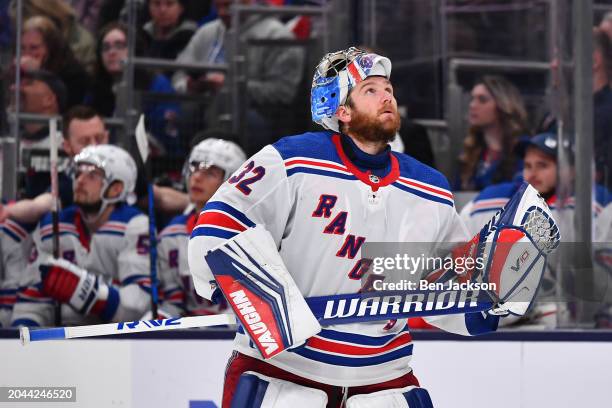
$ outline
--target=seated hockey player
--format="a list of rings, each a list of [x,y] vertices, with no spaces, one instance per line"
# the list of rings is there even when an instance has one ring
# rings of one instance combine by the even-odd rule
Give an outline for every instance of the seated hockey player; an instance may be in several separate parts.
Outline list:
[[[137,175],[136,164],[130,155],[123,149],[112,145],[97,145],[84,148],[74,159],[74,205],[62,210],[59,214],[59,259],[53,259],[53,230],[51,213],[44,216],[33,235],[35,246],[28,266],[23,274],[13,314],[13,326],[49,326],[55,323],[55,301],[61,304],[61,324],[86,324],[139,319],[150,305],[150,279],[148,235],[148,218],[132,205],[135,198],[133,193]]]
[[[401,123],[390,79],[391,61],[385,57],[352,48],[325,55],[318,65],[312,82],[311,109],[313,120],[327,130],[287,137],[267,146],[246,161],[242,169],[224,183],[204,207],[190,236],[188,256],[189,266],[198,295],[214,301],[223,295],[241,322],[225,375],[222,407],[400,407],[420,408],[433,406],[427,391],[421,387],[410,366],[413,346],[406,319],[361,321],[340,325],[321,325],[307,304],[308,298],[359,293],[362,286],[361,251],[364,242],[420,242],[433,251],[444,243],[467,242],[470,238],[455,208],[447,179],[442,174],[406,155],[390,151],[389,142],[393,140]],[[494,313],[468,313],[427,318],[432,324],[455,333],[472,335],[496,330],[499,317]],[[513,203],[541,205],[529,185]],[[503,220],[512,219],[519,206],[515,206],[490,224],[501,229]],[[538,268],[528,269],[540,271],[544,263],[537,252]]]
[[[191,203],[183,215],[178,216],[172,219],[159,235],[158,250],[158,261],[164,299],[160,309],[162,313],[175,316],[182,314],[193,315],[214,314],[223,311],[226,307],[225,303],[214,305],[208,300],[197,295],[194,288],[191,275],[189,271],[187,257],[187,248],[190,236],[200,211],[216,191],[244,162],[246,158],[245,154],[239,146],[233,142],[216,138],[207,138],[193,147],[183,169],[183,174]]]
[[[564,203],[560,203],[557,196],[557,191],[559,168],[557,161],[558,153],[557,135],[550,133],[542,133],[529,138],[523,139],[517,146],[515,153],[524,163],[522,174],[524,180],[531,184],[546,201],[554,216],[560,216],[559,212],[563,211],[569,220],[573,219],[574,205],[574,197],[568,197]],[[504,207],[521,185],[521,181],[517,181],[493,185],[486,188],[462,209],[461,215],[470,233],[477,233],[497,211]],[[511,325],[528,324],[539,326],[543,328],[557,328],[558,313],[565,313],[566,309],[563,304],[550,301],[555,292],[555,274],[550,267],[546,269],[538,296],[541,300],[533,308],[529,314],[519,319],[513,318],[503,319],[501,324],[505,326]],[[599,216],[606,207],[610,207],[610,195],[605,187],[596,185],[593,205],[594,213],[597,218],[594,224],[596,241],[605,235],[606,226],[604,221],[607,217]],[[572,242],[574,234],[572,230],[561,230],[564,242]],[[572,159],[572,152],[567,148],[568,158]],[[603,214],[611,213],[608,208]]]
[[[532,185],[545,200],[554,213],[560,208],[573,212],[574,204],[574,197],[569,197],[565,203],[559,203],[557,197],[557,190],[559,167],[557,163],[558,147],[557,136],[552,133],[543,133],[524,139],[516,146],[515,154],[524,161],[522,176],[524,180]],[[488,220],[506,204],[521,185],[520,179],[519,181],[496,184],[483,190],[461,210],[461,215],[470,233],[477,233]],[[599,215],[605,207],[609,204],[612,197],[607,189],[600,185],[596,185],[593,205],[595,214]],[[573,234],[569,231],[562,231],[565,241],[572,241]],[[566,149],[571,161],[572,157],[572,151]],[[599,230],[595,236],[600,235]],[[574,172],[570,167],[569,171]]]

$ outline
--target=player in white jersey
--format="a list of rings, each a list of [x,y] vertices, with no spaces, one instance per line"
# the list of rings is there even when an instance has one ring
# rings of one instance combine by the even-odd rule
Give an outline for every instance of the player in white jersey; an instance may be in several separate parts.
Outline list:
[[[158,252],[159,268],[164,299],[161,310],[172,315],[184,314],[190,315],[216,314],[226,309],[226,303],[214,304],[198,295],[195,291],[189,271],[187,257],[187,248],[190,235],[196,223],[199,212],[224,181],[228,179],[244,162],[246,158],[245,154],[239,146],[233,142],[216,138],[207,138],[194,146],[183,168],[183,176],[185,180],[191,204],[183,214],[172,219],[159,235]]]
[[[205,257],[209,250],[260,225],[271,235],[271,240],[303,297],[356,293],[361,289],[360,250],[365,242],[423,242],[433,253],[437,243],[466,241],[470,238],[455,209],[448,182],[440,173],[404,154],[391,152],[388,145],[398,130],[400,121],[390,79],[391,63],[387,58],[352,48],[326,55],[318,66],[313,81],[311,104],[313,119],[328,130],[283,138],[257,153],[220,188],[205,206],[191,235],[189,246],[189,265],[198,294],[213,301],[220,293]],[[222,407],[251,407],[253,398],[243,392],[245,384],[253,381],[242,374],[252,370],[268,387],[309,387],[310,403],[292,406],[315,406],[315,399],[328,400],[328,407],[339,407],[346,401],[349,407],[368,406],[357,403],[355,398],[362,394],[394,392],[405,402],[396,406],[431,407],[431,401],[425,390],[420,388],[409,364],[413,347],[406,319],[328,326],[299,346],[264,360],[240,325],[235,341],[235,351],[226,370]],[[498,318],[484,312],[427,319],[434,325],[466,336],[496,330]],[[316,390],[324,391],[323,398]]]
[[[523,179],[533,185],[547,202],[553,214],[559,217],[564,216],[569,221],[567,227],[571,227],[574,213],[574,197],[567,198],[564,203],[560,203],[557,196],[558,166],[557,161],[558,149],[557,136],[552,133],[543,133],[522,140],[517,146],[516,153],[524,162],[524,166],[522,174]],[[461,211],[461,215],[471,233],[477,233],[488,220],[507,203],[519,187],[521,182],[509,182],[490,186],[481,191],[477,197],[468,203]],[[502,325],[514,325],[527,323],[547,328],[556,328],[558,314],[567,312],[564,305],[549,301],[539,301],[528,315],[520,319],[512,318],[502,320]],[[593,211],[596,217],[594,225],[595,235],[595,241],[604,242],[609,231],[609,215],[612,211],[611,198],[610,194],[605,187],[597,185],[595,189]],[[555,272],[549,267],[544,275],[539,294],[541,300],[555,295]],[[561,230],[564,241],[572,243],[574,235],[572,229]],[[567,153],[572,157],[572,153],[568,149]]]
[[[75,157],[74,196],[75,205],[62,210],[59,215],[59,260],[51,258],[53,234],[50,214],[44,217],[33,235],[35,247],[30,263],[23,274],[13,314],[13,326],[48,326],[54,324],[54,302],[61,302],[61,315],[63,324],[77,324],[132,320],[142,316],[150,304],[150,278],[148,236],[148,218],[128,203],[133,203],[137,172],[135,162],[125,150],[112,145],[98,145],[85,148]]]
[[[12,313],[17,297],[17,293],[22,272],[26,267],[29,256],[32,243],[31,233],[37,225],[20,223],[7,217],[0,225],[0,327],[10,327]]]
[[[543,133],[532,137],[523,139],[517,146],[516,153],[524,162],[522,178],[534,186],[546,201],[553,213],[562,210],[571,215],[574,210],[574,197],[570,197],[563,203],[558,202],[557,191],[558,170],[557,159],[558,144],[556,135],[552,133]],[[484,189],[461,210],[461,215],[470,233],[477,233],[491,217],[505,205],[519,187],[521,181],[496,184]],[[596,185],[595,189],[593,209],[597,217],[610,204],[612,196],[604,186]],[[572,231],[561,231],[565,241],[573,241]],[[601,231],[596,222],[596,237],[605,237],[606,231]],[[572,153],[568,150],[570,157]]]

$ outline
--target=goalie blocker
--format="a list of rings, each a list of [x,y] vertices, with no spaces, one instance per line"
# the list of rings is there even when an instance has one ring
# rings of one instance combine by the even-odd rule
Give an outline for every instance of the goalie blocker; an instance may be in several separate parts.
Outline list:
[[[284,265],[271,235],[260,225],[242,232],[206,254],[206,260],[215,277],[216,282],[248,334],[264,358],[270,358],[288,348],[299,345],[320,331],[321,327],[308,306],[304,298]]]

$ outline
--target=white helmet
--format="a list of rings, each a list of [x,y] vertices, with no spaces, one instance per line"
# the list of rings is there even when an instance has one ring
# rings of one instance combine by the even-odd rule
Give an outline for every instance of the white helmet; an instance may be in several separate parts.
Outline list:
[[[246,160],[246,156],[243,150],[234,142],[216,138],[207,138],[196,145],[192,150],[184,167],[184,175],[186,179],[189,176],[191,163],[200,163],[200,168],[208,168],[211,166],[215,166],[224,170],[224,181],[228,179]]]
[[[106,144],[107,145],[99,145],[89,146],[83,149],[74,159],[75,166],[82,164],[90,164],[100,169],[104,172],[104,184],[100,194],[104,209],[108,204],[125,201],[132,205],[135,201],[134,191],[137,177],[137,170],[135,162],[129,153],[118,146]],[[121,181],[123,184],[123,190],[119,196],[115,198],[105,198],[107,188],[115,181]]]
[[[326,54],[318,64],[314,73],[311,90],[311,112],[312,120],[327,129],[339,132],[339,123],[335,114],[338,108],[345,103],[349,93],[354,86],[369,76],[383,76],[390,80],[391,70],[391,62],[388,58],[353,47],[348,49]]]

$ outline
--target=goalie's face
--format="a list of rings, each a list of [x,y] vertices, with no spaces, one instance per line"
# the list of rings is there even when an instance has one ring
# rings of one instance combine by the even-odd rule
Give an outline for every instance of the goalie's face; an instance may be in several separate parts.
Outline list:
[[[542,195],[551,195],[555,190],[557,182],[557,164],[555,158],[543,152],[535,147],[528,147],[524,159],[523,178],[529,183]]]
[[[216,166],[207,166],[203,163],[192,162],[189,166],[189,182],[188,182],[190,201],[195,204],[200,208],[208,201],[224,181],[224,171],[220,168]]]
[[[397,107],[397,102],[393,93],[393,88],[389,80],[380,76],[367,77],[350,92],[346,104],[338,108],[337,117],[343,123],[345,133],[363,141],[374,142],[389,142],[393,140],[400,126],[400,118]]]

